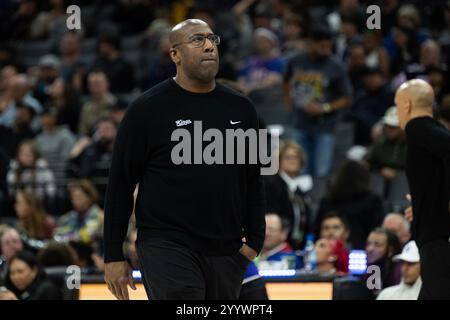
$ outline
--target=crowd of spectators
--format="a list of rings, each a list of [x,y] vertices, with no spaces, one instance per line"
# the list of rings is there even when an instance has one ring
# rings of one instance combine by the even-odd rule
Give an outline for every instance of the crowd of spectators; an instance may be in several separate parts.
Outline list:
[[[383,287],[399,284],[402,277],[401,262],[393,258],[410,239],[409,223],[401,215],[409,204],[405,197],[408,191],[404,173],[406,147],[403,133],[399,126],[393,99],[395,90],[405,80],[422,77],[436,90],[435,116],[450,129],[450,82],[448,69],[450,53],[450,1],[348,0],[323,1],[299,0],[178,0],[164,1],[154,0],[76,1],[81,9],[81,30],[68,30],[66,8],[70,4],[63,0],[3,0],[0,5],[0,285],[4,284],[9,291],[1,294],[3,298],[34,299],[59,298],[44,273],[44,267],[76,264],[93,273],[102,273],[103,201],[115,136],[128,105],[139,94],[175,74],[175,67],[170,58],[168,33],[174,24],[188,18],[203,19],[221,37],[219,79],[233,86],[253,100],[261,121],[269,130],[277,125],[281,143],[276,153],[281,168],[276,175],[265,177],[267,200],[267,238],[257,265],[263,268],[271,261],[288,261],[289,266],[302,266],[295,252],[304,248],[307,234],[315,234],[318,270],[329,273],[346,274],[349,270],[345,256],[353,249],[367,250],[368,263],[381,267]],[[367,29],[366,7],[372,3],[381,7],[381,29]],[[134,245],[136,231],[131,221],[129,234],[124,250],[134,269],[139,267]]]

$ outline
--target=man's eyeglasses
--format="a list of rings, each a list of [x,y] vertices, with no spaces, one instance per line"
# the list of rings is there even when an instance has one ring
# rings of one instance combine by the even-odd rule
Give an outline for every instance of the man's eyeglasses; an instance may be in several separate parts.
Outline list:
[[[172,48],[174,48],[179,45],[184,44],[192,44],[195,48],[202,47],[205,43],[206,39],[210,40],[213,44],[218,45],[220,44],[220,36],[213,34],[209,34],[205,36],[206,35],[196,34],[198,35],[194,35],[189,38],[189,41],[178,43],[173,45]]]

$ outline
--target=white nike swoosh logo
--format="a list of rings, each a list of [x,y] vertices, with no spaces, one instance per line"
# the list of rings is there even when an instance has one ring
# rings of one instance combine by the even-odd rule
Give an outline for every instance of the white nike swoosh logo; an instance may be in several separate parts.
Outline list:
[[[238,121],[234,122],[231,120],[230,119],[230,124],[232,124],[232,125],[240,123],[242,121]]]

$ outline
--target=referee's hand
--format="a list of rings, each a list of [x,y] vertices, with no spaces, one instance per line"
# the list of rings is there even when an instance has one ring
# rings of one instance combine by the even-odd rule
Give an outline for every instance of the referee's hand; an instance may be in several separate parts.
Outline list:
[[[129,297],[127,285],[129,285],[133,290],[137,290],[136,289],[132,276],[132,270],[127,261],[119,261],[115,262],[105,263],[105,275],[104,279],[107,284],[110,291],[117,299],[122,300],[129,300]]]

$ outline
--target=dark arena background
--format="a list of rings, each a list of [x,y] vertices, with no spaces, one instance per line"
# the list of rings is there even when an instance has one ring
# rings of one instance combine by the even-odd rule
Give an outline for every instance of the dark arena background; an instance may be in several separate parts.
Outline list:
[[[117,131],[130,103],[143,92],[177,74],[170,56],[169,32],[174,25],[188,18],[204,20],[219,37],[220,64],[216,81],[239,91],[254,103],[262,127],[279,140],[272,152],[273,159],[279,163],[279,172],[273,176],[264,176],[266,200],[266,236],[262,252],[249,266],[241,290],[241,301],[256,300],[268,306],[271,300],[333,300],[416,299],[420,288],[420,263],[416,245],[411,239],[411,222],[404,216],[411,204],[404,165],[407,153],[405,134],[400,127],[394,100],[396,90],[408,79],[424,79],[434,90],[434,118],[450,129],[450,85],[448,68],[450,53],[450,1],[277,0],[159,0],[66,1],[62,0],[0,0],[0,299],[39,300],[115,300],[104,281],[103,242],[104,203],[113,148]],[[141,280],[135,244],[137,232],[132,216],[124,249],[125,256],[132,267],[137,290],[130,290],[130,299],[148,299]],[[203,310],[191,310],[181,304],[180,314]]]

